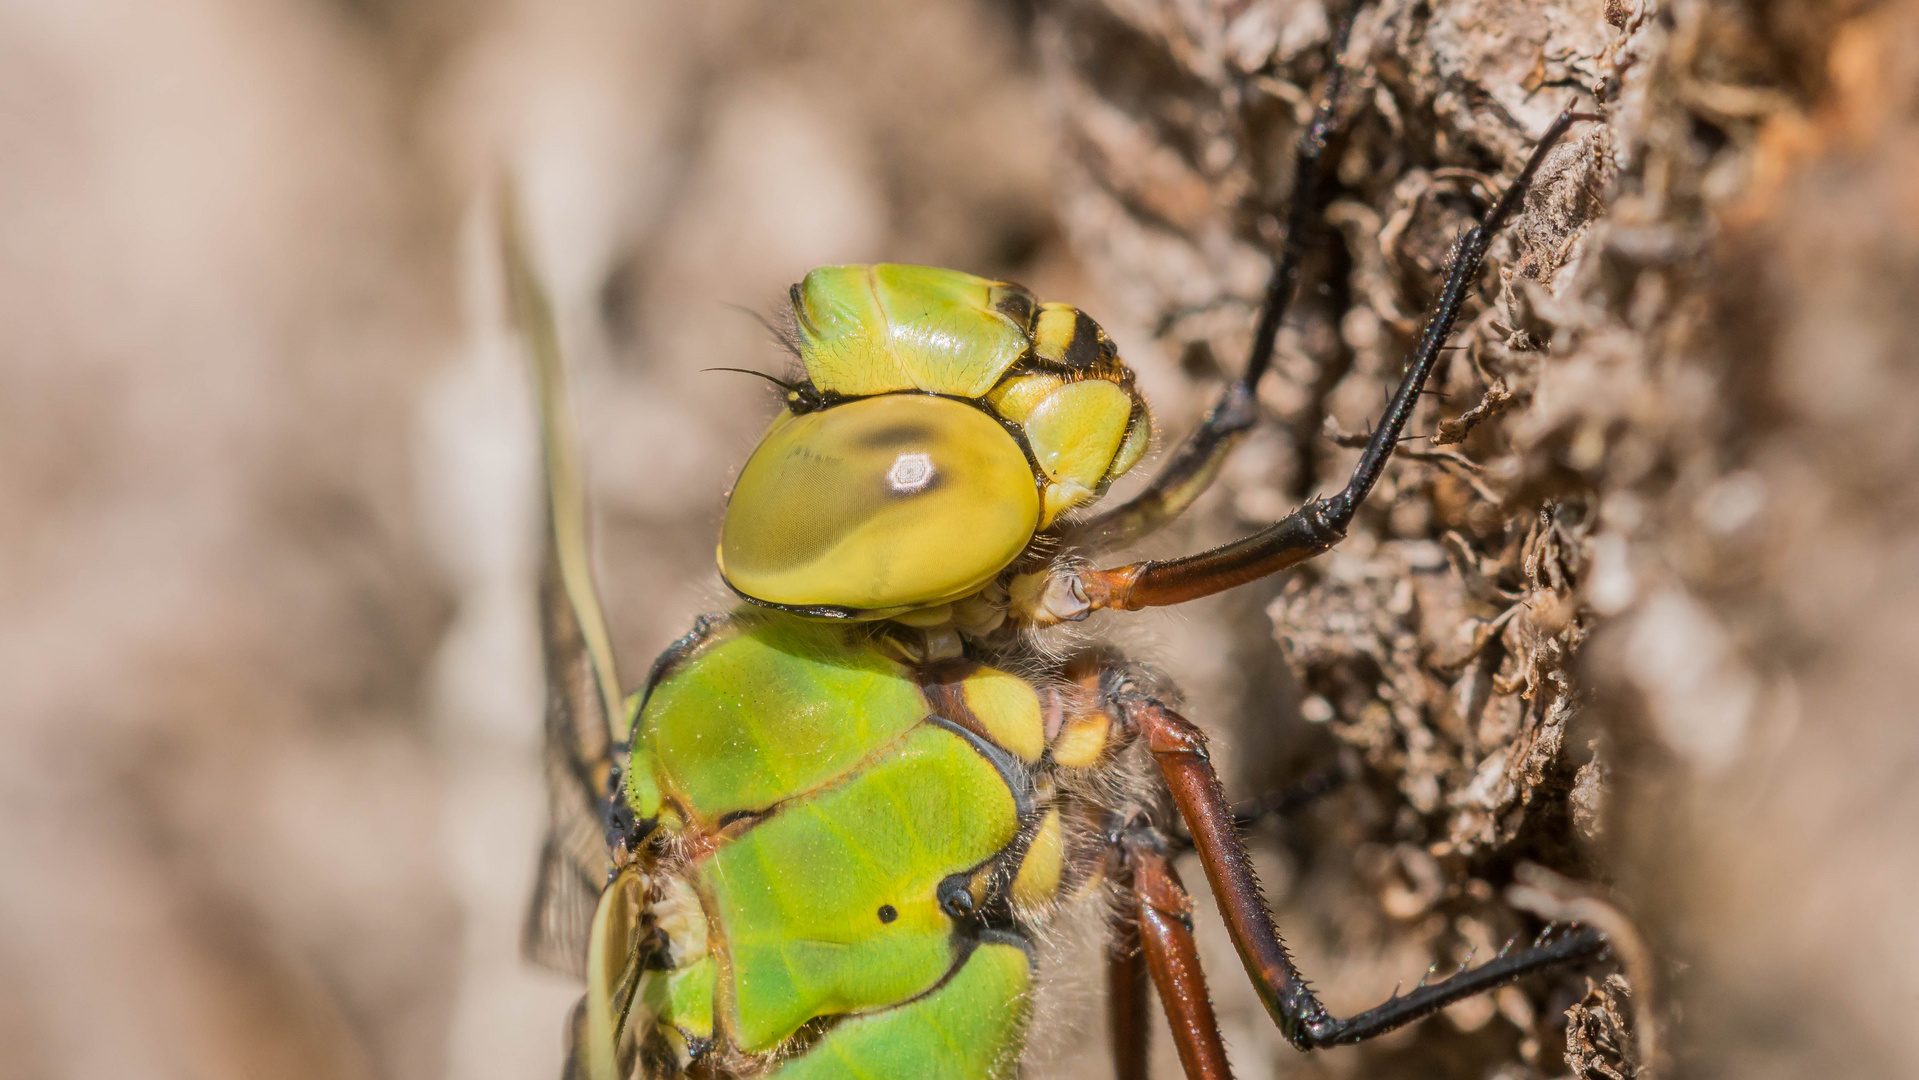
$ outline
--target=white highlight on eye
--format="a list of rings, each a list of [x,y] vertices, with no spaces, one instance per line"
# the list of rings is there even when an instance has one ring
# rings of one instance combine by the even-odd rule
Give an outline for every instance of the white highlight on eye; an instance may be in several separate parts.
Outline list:
[[[899,454],[887,474],[887,483],[894,492],[905,494],[916,493],[926,488],[935,477],[935,468],[929,454],[921,452]]]

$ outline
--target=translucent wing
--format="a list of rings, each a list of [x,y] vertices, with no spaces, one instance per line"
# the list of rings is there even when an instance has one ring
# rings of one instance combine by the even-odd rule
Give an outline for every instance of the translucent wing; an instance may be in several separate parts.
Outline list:
[[[585,975],[587,940],[610,866],[603,819],[615,755],[627,741],[620,689],[608,635],[593,582],[587,546],[583,487],[567,402],[562,357],[551,303],[531,263],[514,202],[509,192],[502,216],[503,261],[511,305],[534,375],[543,447],[546,513],[539,600],[547,693],[544,729],[544,764],[550,804],[550,822],[540,861],[539,874],[523,934],[523,952],[534,962],[562,972]]]
[[[571,1018],[568,1036],[569,1053],[562,1080],[620,1080],[633,1076],[639,1038],[647,1025],[632,1012],[646,1007],[634,999],[644,973],[638,950],[645,879],[636,865],[628,864],[604,891],[592,919],[589,947],[586,954],[587,992]]]

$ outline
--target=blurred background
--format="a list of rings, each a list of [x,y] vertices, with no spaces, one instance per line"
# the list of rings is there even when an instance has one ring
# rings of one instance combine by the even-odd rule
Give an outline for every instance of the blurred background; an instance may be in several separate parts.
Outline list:
[[[534,608],[537,458],[526,377],[505,320],[490,223],[503,176],[516,178],[571,356],[605,598],[627,682],[699,612],[725,604],[710,557],[728,479],[777,405],[761,384],[713,365],[778,369],[787,361],[759,321],[811,265],[889,259],[1005,276],[1096,313],[1141,376],[1165,441],[1185,431],[1239,360],[1291,182],[1289,147],[1321,76],[1330,20],[1319,0],[469,0],[3,0],[0,4],[0,1078],[495,1078],[557,1075],[561,1023],[579,988],[519,961],[518,932],[542,828]],[[1364,429],[1434,287],[1449,238],[1570,96],[1605,105],[1611,122],[1572,139],[1508,242],[1420,431],[1478,405],[1487,418],[1455,447],[1397,464],[1346,548],[1322,567],[1115,630],[1180,681],[1245,795],[1330,767],[1357,780],[1260,834],[1260,871],[1308,973],[1341,1011],[1538,924],[1504,897],[1522,861],[1589,882],[1651,955],[1625,991],[1577,973],[1458,1008],[1377,1046],[1302,1057],[1278,1042],[1202,901],[1202,942],[1240,1077],[1919,1076],[1909,1018],[1919,999],[1919,796],[1913,712],[1913,288],[1919,285],[1919,31],[1913,4],[1710,0],[1376,0],[1359,19],[1329,227],[1261,400],[1269,415],[1213,496],[1152,551],[1219,541],[1338,484],[1353,458],[1332,435]],[[1046,1076],[1101,1076],[1096,1010],[1057,1018]],[[1163,1036],[1154,1075],[1177,1075]]]
[[[516,174],[573,353],[609,603],[625,670],[634,675],[699,612],[721,604],[710,551],[729,476],[776,407],[761,383],[706,366],[782,367],[786,360],[753,313],[776,315],[787,286],[815,264],[893,258],[1014,275],[1051,294],[1087,298],[1051,209],[1051,146],[1023,10],[1011,3],[758,2],[327,0],[84,1],[0,6],[0,686],[0,1077],[525,1077],[557,1074],[562,1020],[578,988],[520,963],[517,938],[545,810],[536,767],[541,694],[532,604],[537,455],[523,365],[502,327],[488,203],[507,170]]]

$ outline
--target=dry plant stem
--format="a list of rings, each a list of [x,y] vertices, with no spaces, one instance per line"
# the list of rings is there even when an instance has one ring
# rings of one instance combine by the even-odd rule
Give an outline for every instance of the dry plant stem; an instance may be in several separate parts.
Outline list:
[[[1467,484],[1484,500],[1496,504],[1501,502],[1500,497],[1478,477],[1484,470],[1484,466],[1456,451],[1440,450],[1422,450],[1406,446],[1403,441],[1394,450],[1394,457],[1440,466]],[[1341,431],[1329,416],[1326,424],[1328,438],[1337,445],[1349,448],[1364,447],[1370,438],[1369,433],[1352,433]]]
[[[1656,1019],[1656,972],[1650,951],[1628,915],[1593,894],[1590,887],[1532,863],[1522,863],[1514,870],[1518,883],[1506,889],[1506,899],[1515,907],[1528,911],[1549,922],[1572,921],[1596,928],[1605,934],[1630,984],[1639,1077],[1652,1080],[1665,1072],[1659,1054]]]
[[[1497,381],[1488,387],[1480,403],[1454,419],[1441,421],[1431,441],[1436,446],[1463,442],[1473,429],[1486,420],[1509,408],[1515,399],[1515,395],[1507,388],[1503,381]]]

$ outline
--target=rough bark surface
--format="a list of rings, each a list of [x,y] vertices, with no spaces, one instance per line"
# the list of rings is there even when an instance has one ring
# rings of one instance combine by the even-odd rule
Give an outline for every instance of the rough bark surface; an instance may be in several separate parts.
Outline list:
[[[1298,694],[1242,701],[1229,726],[1241,746],[1286,740],[1299,749],[1282,769],[1254,756],[1240,773],[1248,791],[1282,787],[1302,756],[1356,759],[1359,784],[1282,824],[1272,898],[1309,974],[1342,1009],[1371,1005],[1405,972],[1491,952],[1547,915],[1587,914],[1623,939],[1615,965],[1505,991],[1373,1047],[1287,1060],[1226,964],[1213,971],[1243,1075],[1473,1076],[1800,1075],[1818,1061],[1847,1061],[1850,1075],[1895,1075],[1914,1062],[1886,994],[1911,994],[1912,932],[1879,907],[1916,883],[1898,829],[1916,803],[1885,754],[1912,761],[1888,677],[1909,642],[1912,431],[1907,336],[1919,204],[1912,200],[1913,11],[1910,5],[1739,3],[1716,0],[1379,0],[1356,7],[1323,227],[1260,398],[1267,418],[1184,543],[1214,543],[1339,486],[1419,330],[1456,235],[1516,171],[1539,131],[1570,102],[1605,114],[1557,148],[1500,245],[1403,449],[1343,546],[1290,577],[1267,610]],[[1068,232],[1102,287],[1193,383],[1210,388],[1239,367],[1293,186],[1291,144],[1323,86],[1331,21],[1320,1],[1073,0],[1050,7],[1041,35],[1071,163],[1061,180]],[[1898,973],[1877,969],[1827,917],[1856,918],[1902,944]],[[1509,891],[1516,870],[1550,886]],[[1193,411],[1164,423],[1176,439]]]

